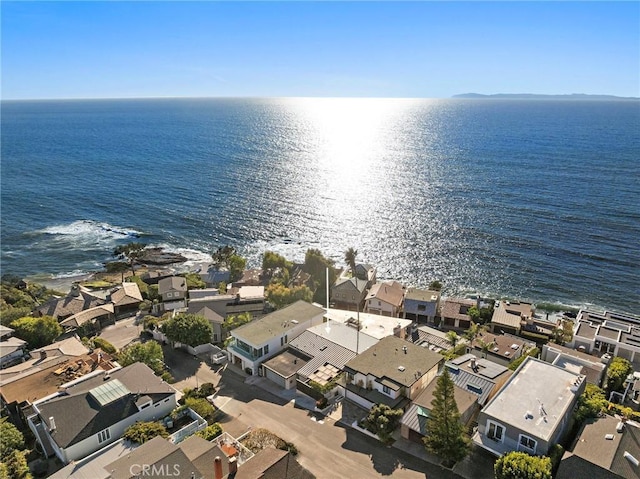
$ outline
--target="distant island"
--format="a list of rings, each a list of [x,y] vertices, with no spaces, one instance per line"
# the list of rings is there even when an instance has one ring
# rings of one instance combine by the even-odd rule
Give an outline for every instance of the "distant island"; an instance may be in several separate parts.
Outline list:
[[[535,94],[524,93],[520,94],[506,94],[502,93],[486,95],[487,94],[470,93],[454,95],[452,98],[465,99],[524,99],[547,100],[623,100],[640,100],[638,97],[623,97],[611,95],[577,94],[561,94],[557,95]]]

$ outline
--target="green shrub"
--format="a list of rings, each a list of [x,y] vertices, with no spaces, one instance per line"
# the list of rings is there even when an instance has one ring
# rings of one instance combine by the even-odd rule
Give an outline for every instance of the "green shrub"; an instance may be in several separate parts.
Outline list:
[[[91,340],[91,342],[94,348],[99,348],[103,350],[105,352],[109,354],[114,354],[118,351],[117,350],[111,343],[104,339],[100,337],[96,337]]]
[[[123,435],[124,438],[137,443],[142,444],[155,437],[160,436],[166,439],[169,435],[165,426],[158,422],[137,422],[126,429]]]
[[[218,423],[214,423],[209,425],[204,429],[200,431],[196,432],[196,435],[208,441],[210,441],[215,438],[222,434],[223,430],[221,425]]]

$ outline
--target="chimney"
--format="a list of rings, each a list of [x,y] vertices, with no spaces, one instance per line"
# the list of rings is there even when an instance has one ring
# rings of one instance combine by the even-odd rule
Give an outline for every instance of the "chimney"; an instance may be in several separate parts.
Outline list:
[[[235,457],[231,457],[229,460],[228,466],[229,468],[229,476],[231,476],[237,472],[238,465],[237,464],[237,458]]]
[[[80,291],[79,286],[77,283],[74,283],[71,288],[69,294],[69,296],[77,297],[80,295]]]
[[[45,350],[41,350],[40,353],[40,360],[43,360],[47,358],[47,354]]]
[[[223,479],[223,473],[222,462],[220,456],[216,456],[214,462],[214,479]]]
[[[53,431],[57,428],[56,427],[55,420],[53,416],[51,416],[50,418],[49,416],[50,429],[48,430]]]

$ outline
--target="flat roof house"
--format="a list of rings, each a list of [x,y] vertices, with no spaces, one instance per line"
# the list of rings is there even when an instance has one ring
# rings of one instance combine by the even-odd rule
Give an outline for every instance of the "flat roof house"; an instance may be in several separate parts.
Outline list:
[[[574,327],[574,336],[569,346],[586,353],[602,355],[607,353],[627,359],[632,362],[640,362],[640,318],[629,314],[617,313],[609,311],[602,313],[585,310],[581,310],[577,315]]]
[[[475,444],[498,456],[511,451],[521,451],[536,455],[546,455],[551,446],[561,441],[568,427],[573,409],[586,384],[585,377],[571,372],[532,357],[527,357],[503,387],[481,411],[478,417],[478,429],[472,438]]]
[[[516,359],[521,357],[524,352],[531,348],[535,347],[535,343],[528,342],[516,336],[510,335],[498,335],[486,332],[482,332],[466,347],[467,353],[470,353],[480,358],[485,358],[497,363],[507,366]]]
[[[99,372],[69,383],[63,391],[36,402],[32,405],[34,414],[28,417],[28,424],[43,450],[50,456],[54,454],[64,463],[83,458],[120,438],[126,429],[137,421],[149,421],[162,419],[176,407],[176,390],[154,374],[149,367],[141,363],[135,363],[129,366],[115,371]]]
[[[436,376],[440,367],[444,362],[443,356],[427,349],[393,336],[388,336],[348,362],[344,368],[347,375],[345,397],[350,400],[368,409],[378,403],[384,403],[393,408],[405,408]]]
[[[603,383],[608,364],[612,358],[610,355],[603,355],[601,358],[597,356],[591,355],[569,348],[552,343],[549,343],[542,346],[541,359],[547,362],[579,374],[585,375],[587,382],[595,385],[601,387]]]
[[[290,340],[297,337],[308,328],[322,323],[325,311],[322,307],[299,300],[297,302],[237,328],[231,331],[232,341],[228,346],[229,360],[232,364],[251,374],[258,374],[260,365],[286,348]]]

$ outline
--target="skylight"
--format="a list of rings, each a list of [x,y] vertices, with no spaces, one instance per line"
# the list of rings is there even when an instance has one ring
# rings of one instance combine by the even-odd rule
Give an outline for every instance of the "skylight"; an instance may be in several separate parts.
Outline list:
[[[92,389],[89,392],[100,405],[104,406],[131,393],[117,378]]]

